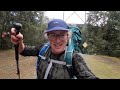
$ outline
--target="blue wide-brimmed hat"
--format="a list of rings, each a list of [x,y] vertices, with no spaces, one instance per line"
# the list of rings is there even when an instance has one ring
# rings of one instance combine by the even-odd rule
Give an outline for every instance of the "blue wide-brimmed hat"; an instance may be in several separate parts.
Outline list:
[[[68,31],[69,30],[68,27],[67,23],[63,20],[59,19],[54,19],[52,20],[48,23],[48,27],[46,31],[44,32],[47,33],[53,31],[61,30],[64,31]]]

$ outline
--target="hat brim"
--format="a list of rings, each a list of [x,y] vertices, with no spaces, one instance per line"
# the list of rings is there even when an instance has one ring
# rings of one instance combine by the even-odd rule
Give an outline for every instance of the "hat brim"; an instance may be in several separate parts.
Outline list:
[[[62,31],[66,31],[70,30],[62,27],[55,27],[53,28],[52,28],[44,32],[47,33],[53,31],[59,31],[57,30]]]

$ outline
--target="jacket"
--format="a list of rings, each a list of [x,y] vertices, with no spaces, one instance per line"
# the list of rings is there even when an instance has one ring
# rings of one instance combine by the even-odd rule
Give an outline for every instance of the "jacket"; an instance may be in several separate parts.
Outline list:
[[[99,78],[95,76],[87,66],[84,60],[79,53],[75,53],[73,54],[72,63],[72,67],[70,67],[70,70],[66,65],[56,64],[58,63],[53,63],[48,74],[47,79],[70,79],[74,77],[72,76],[76,76],[78,80],[79,79],[97,79]],[[40,48],[41,50],[42,45],[40,46],[25,46],[25,49],[20,54],[24,56],[38,56],[39,54]],[[38,79],[44,79],[45,73],[48,66],[50,62],[47,60],[41,60],[38,62],[39,64],[37,71],[37,75]],[[50,47],[44,56],[51,59],[61,61],[65,62],[64,61],[64,53],[66,52],[63,52],[60,54],[56,56],[56,55],[52,53]]]

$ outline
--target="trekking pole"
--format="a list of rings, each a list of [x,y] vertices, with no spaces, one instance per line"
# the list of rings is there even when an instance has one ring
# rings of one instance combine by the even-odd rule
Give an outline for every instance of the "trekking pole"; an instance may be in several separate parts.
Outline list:
[[[16,44],[14,45],[15,49],[15,56],[17,68],[17,74],[19,79],[20,79],[20,75],[19,64],[18,59],[19,61],[19,53],[18,52],[19,44]],[[13,28],[17,29],[16,30],[16,35],[19,34],[20,30],[22,27],[23,26],[19,23],[15,23],[13,24]]]

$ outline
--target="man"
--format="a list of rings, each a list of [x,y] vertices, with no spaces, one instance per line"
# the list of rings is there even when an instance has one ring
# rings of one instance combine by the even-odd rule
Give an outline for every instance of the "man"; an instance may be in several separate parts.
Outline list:
[[[44,55],[43,56],[47,59],[45,60],[44,61],[41,57],[41,60],[39,60],[37,68],[37,75],[38,79],[70,79],[74,77],[72,76],[76,76],[78,80],[79,79],[98,79],[90,70],[87,66],[83,59],[80,55],[80,54],[75,53],[73,54],[72,63],[72,67],[70,68],[67,67],[64,62],[65,62],[64,57],[67,43],[68,43],[70,36],[70,35],[69,31],[68,26],[65,21],[58,19],[52,19],[48,24],[48,28],[45,32],[46,35],[47,33],[47,37],[50,43],[50,46]],[[15,28],[12,28],[11,30],[12,36],[11,34],[11,39],[12,43],[17,44],[19,44],[19,53],[24,56],[38,56],[41,49],[43,45],[42,43],[39,47],[35,46],[28,46],[23,43],[23,36],[20,32],[19,34],[15,36]],[[47,60],[48,58],[50,60]]]

